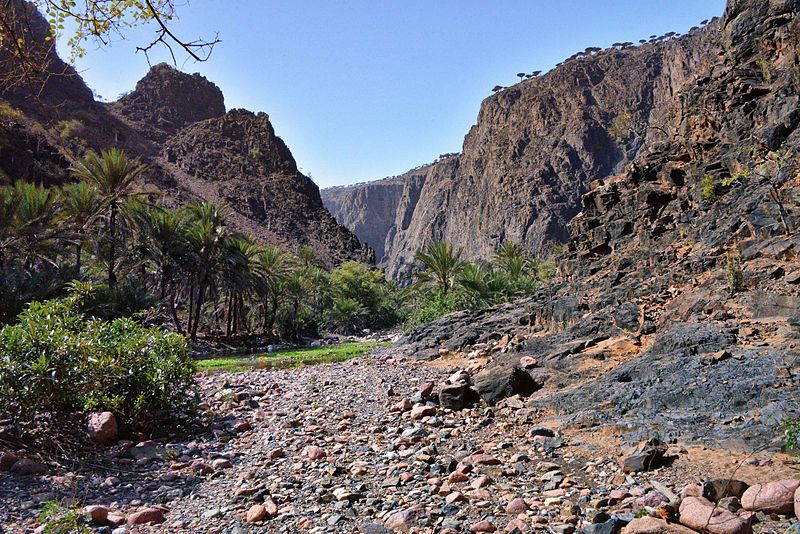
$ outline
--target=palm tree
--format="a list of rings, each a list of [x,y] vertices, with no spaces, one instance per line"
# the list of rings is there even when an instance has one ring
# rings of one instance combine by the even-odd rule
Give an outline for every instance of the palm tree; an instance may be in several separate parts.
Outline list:
[[[278,248],[273,246],[268,246],[259,250],[253,259],[254,263],[254,269],[258,277],[256,291],[262,300],[263,312],[263,331],[266,336],[271,336],[273,330],[278,308],[283,291],[283,283],[289,272],[289,268],[286,254]]]
[[[453,286],[455,279],[459,272],[463,268],[464,263],[461,259],[462,253],[462,249],[454,250],[453,247],[444,241],[428,244],[423,251],[417,253],[415,257],[417,261],[421,262],[425,268],[421,278],[433,281],[439,288],[443,295],[447,295],[450,290]]]
[[[223,241],[224,250],[221,256],[221,263],[220,284],[227,294],[226,317],[226,336],[236,335],[239,325],[243,324],[244,314],[244,297],[257,287],[257,274],[253,261],[258,251],[253,241],[242,235],[232,235]]]
[[[33,261],[41,259],[55,264],[54,260],[46,255],[51,243],[51,239],[55,233],[52,222],[56,213],[55,196],[53,190],[25,182],[20,181],[13,186],[14,212],[12,227],[18,249],[26,256],[25,260],[26,268],[31,266]]]
[[[299,270],[290,273],[283,283],[283,290],[289,302],[287,326],[288,324],[289,330],[283,334],[290,338],[297,338],[300,334],[297,322],[303,299],[308,294],[308,281]]]
[[[313,247],[305,245],[299,248],[298,253],[298,258],[300,262],[302,268],[307,269],[317,264],[317,260],[316,253]]]
[[[187,231],[188,227],[186,212],[181,210],[171,210],[158,207],[145,207],[138,212],[135,223],[144,260],[154,263],[157,278],[155,282],[158,288],[160,300],[166,301],[166,305],[178,332],[182,334],[184,330],[177,314],[176,306],[177,292],[176,283],[181,269],[185,270],[191,261]]]
[[[135,159],[129,160],[124,151],[114,148],[109,150],[105,150],[99,155],[92,150],[82,159],[76,162],[72,169],[73,174],[80,179],[88,182],[95,187],[102,198],[103,204],[107,206],[109,214],[107,224],[108,263],[107,268],[108,285],[112,287],[116,286],[116,261],[117,217],[120,202],[128,196],[131,187],[135,180],[145,172],[146,167]]]
[[[92,220],[96,216],[99,206],[97,191],[84,181],[68,184],[61,189],[61,199],[62,211],[75,235],[75,267],[76,275],[80,276],[82,249],[86,230]]]
[[[216,292],[216,278],[220,272],[221,257],[225,246],[226,235],[223,228],[225,224],[226,210],[208,202],[200,203],[195,203],[188,204],[187,209],[189,216],[188,238],[192,256],[190,265],[189,298],[189,331],[192,340],[196,340],[201,310],[209,294],[213,297]]]

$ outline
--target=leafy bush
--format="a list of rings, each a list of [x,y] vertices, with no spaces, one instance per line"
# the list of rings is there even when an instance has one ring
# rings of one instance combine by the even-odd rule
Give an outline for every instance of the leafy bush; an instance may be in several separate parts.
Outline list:
[[[153,295],[149,294],[145,285],[134,279],[128,279],[123,283],[110,287],[106,284],[97,285],[88,297],[82,302],[81,311],[93,317],[109,320],[124,317],[134,317],[154,308],[158,305],[158,301]]]
[[[416,257],[421,266],[414,274],[415,282],[405,290],[408,307],[408,317],[405,325],[406,329],[412,329],[452,312],[467,309],[479,309],[531,295],[537,291],[541,285],[556,276],[556,256],[564,251],[563,247],[554,246],[552,254],[543,261],[526,256],[518,243],[507,241],[497,249],[491,262],[486,263],[461,260],[461,250],[457,251],[445,242],[432,243]]]
[[[194,364],[188,355],[188,347],[183,336],[143,326],[128,318],[120,318],[109,322],[90,318],[80,313],[79,308],[93,292],[86,284],[74,283],[67,298],[31,303],[20,316],[17,324],[5,326],[0,332],[0,408],[22,416],[37,411],[61,412],[107,410],[115,413],[127,423],[137,425],[161,411],[175,410],[190,413],[194,407]]]
[[[319,332],[319,326],[312,310],[306,306],[301,306],[296,309],[291,305],[283,305],[278,311],[276,319],[276,324],[279,335],[282,339],[293,340],[298,340],[302,338],[310,338],[317,337]]]
[[[40,512],[37,518],[39,522],[43,524],[43,534],[88,534],[93,531],[85,525],[82,518],[76,509],[60,504],[54,501],[49,501],[44,503]]]
[[[713,176],[707,173],[701,178],[701,196],[706,200],[713,203],[719,199],[719,187]]]
[[[332,299],[326,313],[325,324],[332,331],[340,333],[353,333],[363,328],[378,329],[396,325],[400,320],[400,309],[402,305],[392,286],[384,278],[383,273],[364,264],[350,261],[342,264],[330,274],[329,281]]]
[[[344,297],[334,298],[331,305],[326,311],[326,323],[331,331],[335,333],[346,334],[354,334],[363,328],[366,321],[366,310],[356,301],[350,298]]]
[[[741,263],[741,258],[736,249],[732,249],[725,253],[725,273],[730,295],[732,296],[743,289],[744,285],[744,275]]]
[[[407,318],[404,329],[408,331],[433,321],[443,316],[453,312],[466,309],[469,307],[467,302],[462,295],[450,293],[451,294],[444,294],[439,291],[428,292],[421,302],[411,306]]]
[[[782,449],[784,452],[795,451],[800,451],[800,418],[794,417],[796,418],[790,418],[785,420],[782,425],[782,429],[784,433],[784,439]]]

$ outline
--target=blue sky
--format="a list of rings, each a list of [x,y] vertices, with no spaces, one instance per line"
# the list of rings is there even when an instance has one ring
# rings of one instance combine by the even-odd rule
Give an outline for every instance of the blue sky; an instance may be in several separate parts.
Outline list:
[[[173,29],[182,37],[212,36],[218,31],[222,40],[207,63],[188,62],[181,68],[188,72],[200,72],[222,88],[228,109],[238,107],[268,112],[278,134],[286,141],[303,171],[322,187],[369,180],[397,174],[436,158],[439,154],[460,151],[465,133],[475,121],[481,103],[495,84],[512,85],[518,71],[546,70],[586,46],[606,46],[614,42],[633,41],[672,31],[683,33],[702,20],[723,14],[725,0],[193,0],[181,8]],[[135,45],[145,43],[150,33],[137,30],[105,49],[92,49],[77,65],[87,83],[105,99],[114,99],[121,93],[130,90],[149,68],[143,55],[134,53]],[[168,58],[163,52],[150,58],[154,63]]]

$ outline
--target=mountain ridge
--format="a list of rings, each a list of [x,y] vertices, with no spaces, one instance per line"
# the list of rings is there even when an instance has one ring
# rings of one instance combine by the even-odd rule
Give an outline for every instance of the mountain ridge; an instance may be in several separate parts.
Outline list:
[[[23,88],[5,91],[0,96],[0,178],[7,183],[19,179],[45,184],[59,184],[71,179],[67,168],[86,151],[118,147],[146,163],[149,169],[139,187],[151,195],[161,196],[166,205],[176,207],[194,200],[220,202],[228,205],[231,225],[252,235],[257,241],[278,245],[291,251],[305,245],[314,247],[320,261],[328,268],[349,260],[374,263],[374,252],[361,244],[349,230],[338,224],[322,204],[317,185],[299,171],[290,150],[276,134],[267,114],[225,109],[223,91],[200,74],[186,74],[166,64],[154,65],[133,90],[112,103],[97,102],[79,75],[52,53],[50,74],[35,102]],[[35,35],[46,35],[47,22],[34,9],[31,13]]]

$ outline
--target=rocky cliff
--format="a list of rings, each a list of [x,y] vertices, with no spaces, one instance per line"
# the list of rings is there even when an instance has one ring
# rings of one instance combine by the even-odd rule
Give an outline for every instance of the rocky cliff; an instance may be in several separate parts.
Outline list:
[[[428,171],[430,166],[421,166],[402,175],[372,182],[350,186],[342,186],[323,189],[321,193],[323,203],[338,221],[356,234],[360,240],[374,249],[378,265],[385,266],[389,260],[389,251],[393,249],[396,235],[408,228]]]
[[[361,245],[355,235],[339,224],[323,206],[317,186],[299,171],[287,146],[276,134],[266,114],[237,110],[226,113],[222,90],[199,74],[185,74],[165,64],[155,65],[130,93],[111,104],[97,103],[79,75],[54,56],[50,66],[52,73],[35,100],[25,88],[19,87],[0,93],[0,182],[25,180],[48,184],[59,183],[69,179],[69,163],[87,150],[116,146],[141,159],[150,167],[141,189],[162,196],[166,204],[176,206],[195,200],[215,201],[230,206],[232,224],[262,241],[293,250],[302,245],[313,246],[324,265],[333,266],[347,260],[374,262],[374,251]],[[47,36],[46,21],[31,10],[33,32]],[[10,65],[0,60],[0,68]]]
[[[177,74],[174,68],[162,63],[152,67],[145,77],[137,83],[135,90],[123,96],[111,106],[116,113],[124,117],[146,136],[160,142],[164,141],[184,127],[192,123],[224,115],[226,110],[222,91],[215,85],[199,74]]]
[[[387,241],[385,262],[390,276],[398,277],[406,272],[415,253],[428,241],[443,239],[460,246],[470,258],[486,258],[505,240],[519,241],[532,255],[548,254],[552,243],[568,241],[567,223],[581,210],[580,200],[592,180],[618,172],[644,150],[663,140],[674,106],[680,106],[679,92],[697,81],[718,61],[716,44],[721,31],[717,22],[679,38],[626,49],[611,49],[568,61],[546,74],[503,90],[483,101],[477,121],[465,138],[462,154],[433,164],[427,171],[418,199],[408,197],[397,203],[412,212],[409,222]],[[377,214],[360,200],[373,185],[364,184],[338,191],[338,218],[359,235],[358,220],[386,219],[385,213]],[[375,210],[385,209],[378,203]]]
[[[560,278],[531,298],[492,309],[451,315],[410,334],[408,351],[423,359],[438,357],[442,347],[487,365],[475,383],[491,385],[490,391],[515,391],[509,377],[528,376],[528,408],[559,426],[605,435],[621,434],[632,442],[654,433],[672,439],[724,442],[726,447],[779,446],[781,421],[797,415],[800,380],[800,205],[800,54],[800,1],[731,0],[722,18],[705,30],[692,60],[682,59],[669,68],[674,73],[673,95],[649,113],[659,130],[645,134],[630,163],[611,176],[600,176],[587,184],[576,215],[567,226],[570,250],[559,258]],[[686,77],[685,65],[693,65],[694,73]],[[683,43],[669,45],[688,52]]]

